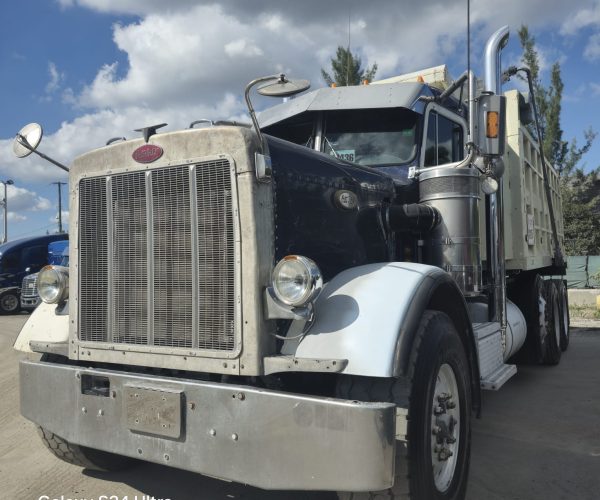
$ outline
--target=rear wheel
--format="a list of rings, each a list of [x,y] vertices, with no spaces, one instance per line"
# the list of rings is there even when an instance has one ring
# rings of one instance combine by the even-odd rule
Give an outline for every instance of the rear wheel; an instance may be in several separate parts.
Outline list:
[[[547,300],[546,305],[545,325],[546,333],[545,351],[543,355],[543,363],[549,365],[556,365],[560,362],[561,356],[561,327],[562,321],[560,311],[558,292],[556,285],[552,280],[546,280],[544,284],[546,291]]]
[[[558,292],[558,297],[560,309],[560,326],[561,330],[560,345],[561,352],[568,350],[569,340],[570,316],[568,298],[568,291],[565,282],[562,280],[555,280]]]
[[[526,320],[527,328],[527,335],[524,345],[514,357],[516,362],[520,362],[540,364],[546,363],[549,337],[548,332],[548,325],[550,321],[551,309],[548,296],[549,288],[545,285],[545,281],[540,275],[529,273],[516,281],[511,287],[510,297],[522,312]]]
[[[355,493],[339,492],[338,497],[345,500],[388,499],[431,499],[458,500],[465,497],[470,457],[471,423],[471,389],[468,363],[463,345],[454,325],[446,314],[436,311],[425,311],[414,344],[407,376],[393,379],[382,379],[362,377],[341,377],[338,386],[338,397],[374,401],[390,401],[403,408],[408,408],[408,421],[406,441],[396,441],[396,460],[395,481],[393,487],[385,491]]]
[[[38,426],[38,432],[45,446],[58,458],[71,464],[93,470],[104,471],[115,471],[124,470],[131,467],[138,462],[134,459],[74,444],[41,427]]]

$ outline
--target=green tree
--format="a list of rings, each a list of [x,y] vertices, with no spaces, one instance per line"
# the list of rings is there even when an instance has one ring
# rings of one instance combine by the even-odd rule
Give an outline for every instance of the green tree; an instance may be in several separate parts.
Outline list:
[[[580,147],[575,138],[569,141],[564,140],[561,125],[562,100],[564,85],[562,80],[560,63],[556,62],[552,65],[549,85],[545,86],[541,81],[539,57],[535,44],[535,39],[529,32],[527,26],[521,26],[519,37],[523,50],[522,61],[531,71],[536,102],[540,117],[540,127],[543,139],[542,145],[546,159],[556,168],[561,176],[561,192],[563,208],[566,253],[573,255],[600,254],[600,232],[597,227],[600,216],[600,167],[587,173],[583,171],[581,160],[589,150],[597,134],[590,128],[584,131],[584,144]]]
[[[331,59],[331,64],[332,72],[331,74],[321,68],[322,77],[329,86],[335,83],[336,86],[360,85],[365,80],[372,82],[377,70],[377,63],[375,63],[369,68],[362,69],[362,60],[358,55],[352,54],[349,48],[338,46],[335,57]]]

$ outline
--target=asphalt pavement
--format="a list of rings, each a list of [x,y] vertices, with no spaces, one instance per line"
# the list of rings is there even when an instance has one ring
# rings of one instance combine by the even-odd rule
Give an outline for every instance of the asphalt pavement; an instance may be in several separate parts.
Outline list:
[[[468,500],[526,499],[531,500],[590,500],[600,498],[600,328],[598,322],[589,322],[573,329],[570,346],[557,367],[524,366],[499,392],[484,392],[484,407],[482,419],[474,421],[473,442]],[[333,493],[265,491],[148,463],[126,472],[106,474],[89,471],[64,463],[52,456],[43,446],[32,424],[19,415],[18,361],[25,356],[12,350],[12,343],[28,316],[23,315],[0,317],[0,477],[0,499],[23,500],[82,500],[160,500],[221,500],[234,499],[257,500],[335,500]]]

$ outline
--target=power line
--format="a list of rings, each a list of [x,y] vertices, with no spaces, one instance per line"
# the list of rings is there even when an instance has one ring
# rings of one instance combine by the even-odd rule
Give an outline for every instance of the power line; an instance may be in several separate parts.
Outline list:
[[[17,238],[41,231],[45,229],[47,229],[55,225],[54,224],[54,223],[47,225],[36,229],[25,232],[19,234],[12,238]]]

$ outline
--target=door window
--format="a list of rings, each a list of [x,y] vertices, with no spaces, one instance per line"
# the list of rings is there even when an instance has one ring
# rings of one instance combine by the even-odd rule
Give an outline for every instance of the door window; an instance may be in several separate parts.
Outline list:
[[[429,114],[428,121],[424,163],[425,167],[440,165],[460,161],[464,156],[464,135],[462,126],[446,117],[432,110]]]

